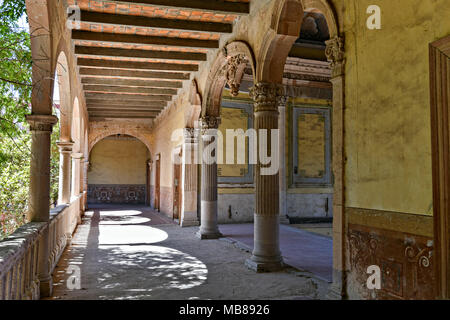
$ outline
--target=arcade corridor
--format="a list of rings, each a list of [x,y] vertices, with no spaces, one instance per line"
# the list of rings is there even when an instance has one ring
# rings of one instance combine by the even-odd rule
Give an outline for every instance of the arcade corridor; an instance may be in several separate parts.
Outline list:
[[[287,267],[284,271],[275,273],[255,273],[245,267],[244,262],[251,254],[240,244],[233,244],[229,238],[207,241],[199,241],[195,236],[196,227],[180,228],[169,219],[147,207],[99,205],[88,210],[56,268],[54,274],[54,291],[51,299],[284,299],[321,299],[325,297],[328,284],[310,273]],[[67,283],[72,273],[68,266],[80,265],[80,289],[68,289]],[[231,232],[232,228],[225,229]]]

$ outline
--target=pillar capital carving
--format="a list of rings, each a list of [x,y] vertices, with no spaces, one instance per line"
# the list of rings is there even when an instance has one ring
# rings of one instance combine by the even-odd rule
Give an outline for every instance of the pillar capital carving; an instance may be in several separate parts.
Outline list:
[[[344,38],[337,36],[335,38],[325,41],[326,45],[325,56],[326,54],[327,60],[331,63],[332,73],[332,78],[343,75],[344,71],[345,58],[344,57]]]
[[[286,107],[287,103],[289,97],[286,95],[280,95],[280,97],[279,95],[277,99],[278,101],[278,107],[281,108],[282,108]]]
[[[196,128],[184,128],[183,132],[184,136],[184,139],[185,143],[195,143],[198,141],[199,133],[200,130]]]
[[[212,116],[205,116],[200,119],[202,134],[203,135],[209,130],[214,129],[218,129],[219,126],[221,121],[220,117]]]
[[[71,154],[73,160],[74,159],[80,159],[80,160],[84,158],[83,155],[84,157],[83,153],[78,153],[76,152]]]
[[[250,90],[250,97],[255,101],[255,107],[254,112],[267,111],[278,111],[278,97],[282,96],[284,92],[283,84],[273,83],[260,82],[255,84]]]
[[[60,153],[71,153],[74,142],[68,141],[59,141],[56,143],[59,149]]]
[[[58,122],[58,118],[56,116],[52,115],[35,115],[31,114],[33,115],[27,115],[25,120],[29,123],[31,132],[32,131],[47,132],[51,132],[52,130],[53,125],[54,125]]]
[[[239,94],[240,82],[242,76],[238,75],[238,69],[243,67],[245,68],[249,60],[244,54],[240,54],[236,55],[227,57],[226,74],[227,83],[231,91],[231,96],[236,96]]]

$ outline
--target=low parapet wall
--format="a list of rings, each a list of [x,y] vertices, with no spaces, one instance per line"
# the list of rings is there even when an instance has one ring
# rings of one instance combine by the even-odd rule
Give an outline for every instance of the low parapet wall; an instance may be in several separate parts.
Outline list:
[[[82,207],[83,196],[81,195],[72,200],[70,204],[58,206],[50,211],[50,218],[49,222],[31,222],[24,225],[19,228],[12,234],[0,242],[0,300],[35,300],[41,298],[40,287],[39,274],[51,274],[60,258],[66,246],[70,242],[72,235],[80,221],[83,205]],[[44,256],[45,248],[48,248],[48,263],[40,263]],[[42,265],[47,266],[51,270],[40,270]],[[48,244],[43,242],[48,240]],[[48,233],[48,237],[44,236]]]

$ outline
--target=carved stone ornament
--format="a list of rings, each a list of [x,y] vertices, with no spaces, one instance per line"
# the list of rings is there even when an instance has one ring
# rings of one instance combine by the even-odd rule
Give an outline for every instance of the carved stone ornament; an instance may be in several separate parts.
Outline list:
[[[227,83],[231,91],[232,96],[236,96],[239,94],[240,82],[241,79],[237,79],[237,75],[238,69],[241,65],[245,65],[248,63],[248,59],[245,55],[241,54],[238,54],[238,55],[227,57],[226,74]]]
[[[200,119],[201,124],[202,134],[206,134],[204,133],[208,130],[214,129],[218,129],[218,128],[220,124],[220,117],[210,116],[205,116]]]
[[[344,54],[344,39],[341,37],[336,37],[326,41],[326,45],[325,54],[329,62],[332,69],[332,77],[343,74]]]
[[[192,143],[197,141],[199,134],[199,129],[195,128],[184,128],[183,132],[184,136],[185,142],[189,142]]]
[[[284,91],[282,84],[272,83],[267,83],[261,82],[255,84],[250,90],[250,97],[254,100],[255,104],[255,112],[262,111],[278,111],[278,101],[279,97],[283,95]]]
[[[287,102],[289,97],[286,95],[280,95],[282,96],[278,96],[278,107],[281,108],[286,107]]]
[[[52,127],[58,122],[58,118],[56,116],[52,115],[27,115],[25,120],[29,123],[31,131],[50,132],[52,131]]]
[[[59,141],[58,140],[57,145],[59,149],[60,153],[71,153],[74,142],[66,141]]]

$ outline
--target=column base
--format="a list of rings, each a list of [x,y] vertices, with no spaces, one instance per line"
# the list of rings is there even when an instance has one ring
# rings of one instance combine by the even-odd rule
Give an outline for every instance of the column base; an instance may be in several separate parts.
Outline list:
[[[218,239],[224,236],[220,232],[210,233],[203,233],[200,231],[199,230],[196,234],[197,238],[202,239],[200,240],[214,239]]]
[[[186,221],[182,220],[180,225],[181,227],[185,227],[198,226],[200,225],[199,221],[190,220]]]
[[[51,277],[48,279],[40,279],[39,282],[40,294],[40,298],[50,297],[52,294],[53,284],[53,280]]]
[[[245,263],[246,267],[258,273],[276,272],[284,269],[285,265],[282,260],[280,261],[257,262],[253,260],[250,258],[245,261]]]
[[[343,286],[343,275],[341,271],[339,271],[333,270],[333,283],[329,286],[326,298],[330,300],[343,300],[347,298]]]
[[[286,215],[280,215],[279,223],[282,224],[289,225],[290,223],[290,221]]]
[[[185,211],[187,212],[183,212],[180,225],[182,227],[199,226],[200,224],[200,223],[197,217],[197,212],[195,211],[191,211],[193,212]]]

